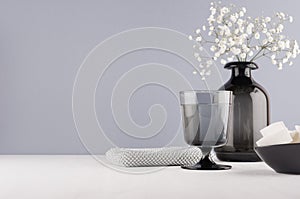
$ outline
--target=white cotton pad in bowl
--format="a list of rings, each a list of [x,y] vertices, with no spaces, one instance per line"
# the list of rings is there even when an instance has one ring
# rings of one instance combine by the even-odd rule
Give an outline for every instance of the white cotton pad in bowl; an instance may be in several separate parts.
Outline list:
[[[262,146],[273,145],[284,144],[291,143],[293,140],[290,134],[287,130],[282,130],[284,131],[278,131],[272,134],[265,136],[256,142],[257,146]]]
[[[284,121],[279,121],[281,122],[277,122],[273,123],[266,127],[260,130],[260,132],[263,136],[264,137],[279,131],[284,131],[284,130],[288,131],[288,130],[284,123],[282,122]]]
[[[300,143],[300,132],[296,130],[292,131],[290,131],[290,134],[293,140],[291,143]]]
[[[300,133],[300,125],[295,125],[295,130]]]

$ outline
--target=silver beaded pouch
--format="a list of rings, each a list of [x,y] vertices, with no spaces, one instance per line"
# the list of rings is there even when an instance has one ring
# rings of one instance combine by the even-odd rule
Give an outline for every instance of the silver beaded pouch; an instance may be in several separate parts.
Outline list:
[[[162,148],[112,148],[106,152],[106,158],[113,164],[126,167],[139,167],[160,166],[166,166],[193,165],[200,161],[202,154],[201,150],[196,147],[166,147]]]

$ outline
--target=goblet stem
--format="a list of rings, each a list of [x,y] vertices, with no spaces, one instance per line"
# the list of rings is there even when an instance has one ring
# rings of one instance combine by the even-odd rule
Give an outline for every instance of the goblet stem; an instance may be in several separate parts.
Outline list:
[[[206,147],[200,146],[202,147],[198,147],[201,149],[202,153],[202,158],[203,160],[204,156],[209,156],[212,150],[212,147]]]
[[[202,156],[201,160],[196,164],[202,165],[200,166],[204,169],[208,169],[211,168],[215,165],[217,164],[213,161],[213,160],[211,156],[212,147],[200,147],[202,152]]]

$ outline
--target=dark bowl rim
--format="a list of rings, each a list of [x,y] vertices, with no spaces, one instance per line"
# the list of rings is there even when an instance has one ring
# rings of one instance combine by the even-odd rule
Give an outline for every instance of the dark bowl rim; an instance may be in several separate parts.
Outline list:
[[[261,146],[256,146],[255,149],[257,148],[260,149],[274,147],[281,147],[295,145],[300,145],[300,143],[288,143],[286,144],[277,144],[273,145]]]

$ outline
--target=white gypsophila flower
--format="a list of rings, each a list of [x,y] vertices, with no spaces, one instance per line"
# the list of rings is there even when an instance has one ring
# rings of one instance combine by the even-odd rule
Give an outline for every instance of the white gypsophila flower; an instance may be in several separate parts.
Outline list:
[[[267,38],[268,42],[272,42],[274,40],[272,36],[270,36]]]
[[[265,34],[266,34],[268,30],[265,28],[263,28],[261,32]]]
[[[276,56],[274,53],[271,57],[272,60],[275,60]]]
[[[247,34],[249,34],[249,36],[252,32],[252,28],[253,30],[254,24],[253,23],[249,23],[247,27],[247,31],[246,29]]]
[[[227,63],[225,59],[221,59],[220,62],[222,64],[226,64]]]
[[[242,11],[240,11],[239,14],[240,17],[243,17],[244,16],[244,12]]]
[[[216,58],[219,58],[221,54],[219,53],[221,52],[216,52],[215,55]]]
[[[244,13],[246,13],[246,9],[247,8],[243,7],[241,8]]]
[[[199,42],[203,39],[201,38],[203,37],[200,36],[196,37],[195,41],[196,40],[198,42]]]
[[[206,76],[209,76],[211,74],[211,70],[207,70],[205,73]]]
[[[208,60],[206,63],[208,67],[212,65],[213,63],[213,61],[212,60]]]
[[[228,62],[232,62],[234,59],[234,57],[228,57],[227,60]]]
[[[238,48],[235,47],[231,48],[231,52],[235,55],[239,55],[241,52],[242,51]]]
[[[283,69],[283,64],[284,63],[280,62],[278,64],[278,69],[281,70]]]
[[[237,17],[235,15],[231,15],[230,18],[230,19],[234,24],[237,20]]]
[[[246,53],[241,53],[240,56],[243,60],[244,59],[246,58]]]
[[[281,50],[285,49],[285,42],[283,41],[278,41],[278,45],[277,43],[278,47],[278,48],[283,49]]]
[[[285,43],[286,48],[290,48],[290,41],[288,40],[286,40]]]
[[[211,2],[210,14],[207,19],[207,23],[202,25],[193,32],[197,35],[189,35],[188,39],[192,40],[198,43],[198,46],[194,45],[193,47],[196,53],[194,55],[199,63],[199,71],[198,73],[203,80],[204,78],[212,73],[207,69],[212,65],[213,61],[220,60],[218,63],[225,64],[232,61],[255,61],[260,58],[263,57],[269,58],[272,64],[276,65],[278,69],[282,69],[285,64],[291,65],[294,63],[290,60],[297,57],[300,52],[298,43],[294,40],[290,40],[287,36],[283,34],[284,30],[284,23],[289,22],[293,22],[293,17],[281,12],[276,13],[274,16],[264,16],[256,17],[246,16],[246,8],[231,4],[227,6],[223,6],[221,2]],[[210,57],[204,50],[206,47],[212,54]]]
[[[272,20],[271,19],[270,17],[266,17],[265,20],[266,23],[268,23]]]
[[[281,24],[279,24],[276,30],[278,31],[276,32],[280,32],[279,33],[283,31],[284,26]]]
[[[278,50],[278,46],[272,46],[271,50],[272,52],[276,52]]]
[[[268,39],[264,39],[262,42],[263,45],[266,45],[268,43]]]
[[[217,46],[211,46],[210,50],[213,52],[215,52],[217,48],[215,47]]]

